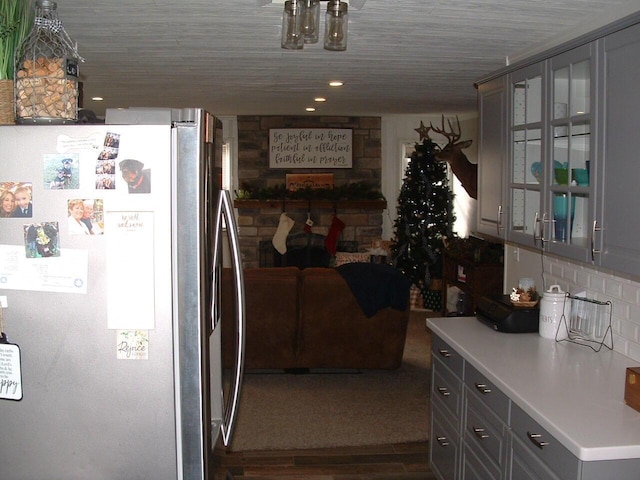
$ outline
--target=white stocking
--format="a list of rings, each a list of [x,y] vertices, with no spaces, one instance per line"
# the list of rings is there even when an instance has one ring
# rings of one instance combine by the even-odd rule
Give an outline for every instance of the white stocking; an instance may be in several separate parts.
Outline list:
[[[287,237],[295,222],[294,220],[289,217],[283,212],[280,217],[278,226],[275,234],[272,240],[272,244],[279,253],[283,255],[287,252],[286,241]]]

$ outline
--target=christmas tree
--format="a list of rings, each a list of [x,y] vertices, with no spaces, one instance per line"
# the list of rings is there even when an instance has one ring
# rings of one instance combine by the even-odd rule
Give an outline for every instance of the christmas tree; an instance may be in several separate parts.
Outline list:
[[[394,225],[395,243],[392,248],[393,263],[399,269],[421,290],[423,298],[427,301],[427,290],[433,278],[442,278],[442,265],[443,237],[453,237],[452,229],[455,218],[453,211],[453,195],[448,185],[446,163],[435,160],[440,148],[427,137],[422,143],[416,145],[405,173],[405,178],[398,198],[397,215]]]

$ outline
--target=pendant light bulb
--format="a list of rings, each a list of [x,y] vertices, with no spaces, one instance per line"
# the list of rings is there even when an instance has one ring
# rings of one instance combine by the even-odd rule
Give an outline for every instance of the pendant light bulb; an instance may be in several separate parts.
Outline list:
[[[328,28],[329,30],[328,35],[329,41],[332,45],[336,45],[341,44],[344,39],[344,34],[342,22],[334,18],[332,18],[330,22]]]
[[[281,47],[285,49],[302,49],[304,45],[304,39],[301,33],[301,19],[302,17],[298,0],[287,0],[285,3],[283,14],[281,38]]]
[[[324,42],[324,48],[328,50],[337,51],[342,51],[346,50],[347,44],[348,12],[348,5],[340,0],[331,1],[327,6]]]
[[[304,38],[304,43],[313,44],[317,43],[319,39],[320,0],[304,0],[302,3],[301,33]]]

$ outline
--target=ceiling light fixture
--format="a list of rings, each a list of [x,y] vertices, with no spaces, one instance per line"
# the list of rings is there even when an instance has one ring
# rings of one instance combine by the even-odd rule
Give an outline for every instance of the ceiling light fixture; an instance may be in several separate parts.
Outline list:
[[[322,97],[315,97],[314,100],[316,102],[326,102],[326,98]]]
[[[282,22],[281,43],[282,48],[294,50],[302,49],[305,43],[310,44],[318,43],[319,39],[320,9],[320,0],[285,0]],[[344,51],[347,47],[348,21],[348,6],[346,2],[341,0],[328,0],[325,18],[324,49],[334,51]]]
[[[330,87],[340,87],[344,85],[344,82],[337,80],[333,80],[335,81],[330,81],[329,84]]]

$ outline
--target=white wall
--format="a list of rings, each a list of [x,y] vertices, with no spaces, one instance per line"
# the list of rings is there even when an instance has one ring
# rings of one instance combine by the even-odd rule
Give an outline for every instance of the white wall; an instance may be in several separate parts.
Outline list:
[[[518,285],[518,278],[531,277],[535,279],[537,290],[541,293],[552,285],[558,284],[565,291],[575,295],[586,291],[586,297],[604,302],[610,301],[613,307],[611,312],[614,350],[630,357],[636,361],[640,361],[640,283],[621,277],[610,271],[596,268],[590,265],[571,261],[550,255],[544,255],[538,250],[530,250],[507,243],[505,247],[505,294]]]
[[[435,126],[441,126],[442,119],[441,114],[382,116],[382,192],[387,201],[388,207],[383,216],[383,239],[393,239],[393,223],[397,216],[397,200],[402,182],[403,174],[401,164],[404,144],[415,144],[420,142],[419,134],[414,130],[420,127],[421,120],[427,127],[431,122]],[[465,237],[476,228],[476,201],[470,198],[456,179],[451,186],[456,197],[454,201],[454,209],[457,219],[454,229],[461,237]],[[472,145],[463,151],[471,163],[477,163],[477,112],[458,114],[462,133],[461,140],[473,140]],[[435,133],[432,137],[437,144],[443,145],[447,142]],[[444,113],[446,119],[455,119],[455,114]]]

